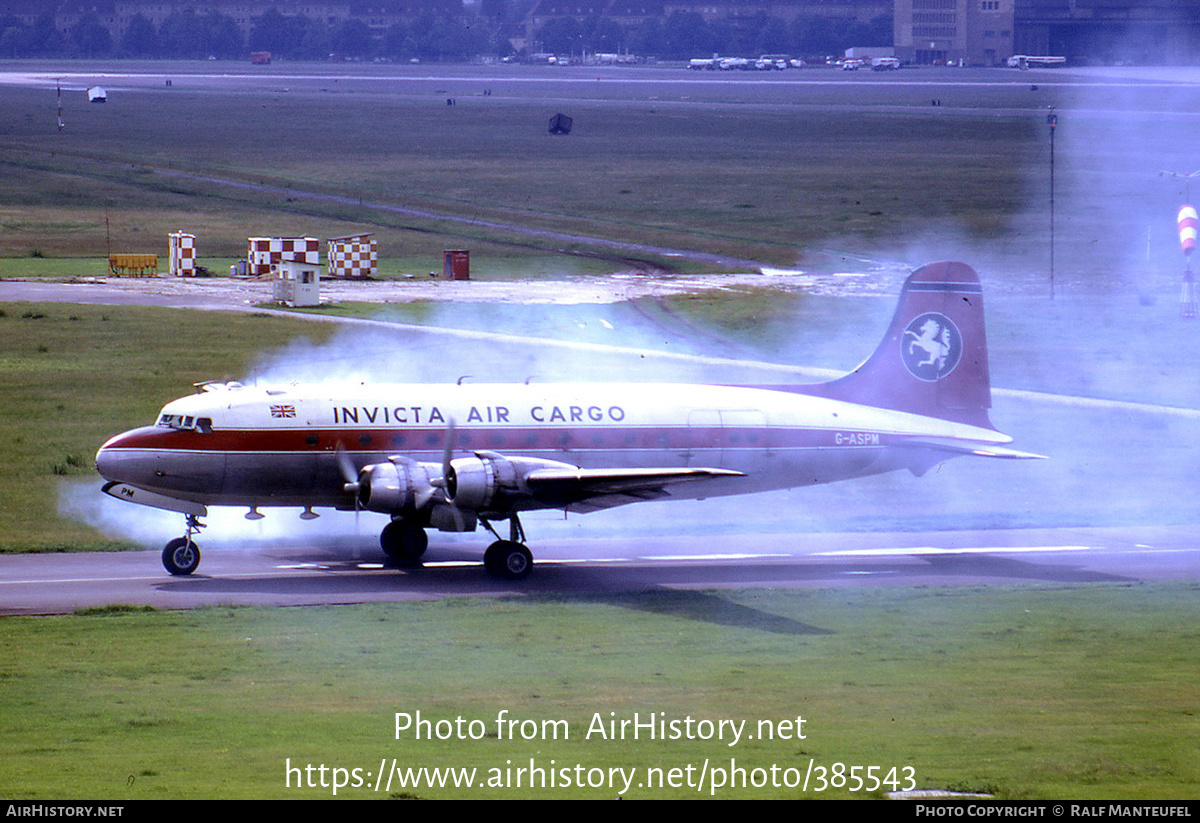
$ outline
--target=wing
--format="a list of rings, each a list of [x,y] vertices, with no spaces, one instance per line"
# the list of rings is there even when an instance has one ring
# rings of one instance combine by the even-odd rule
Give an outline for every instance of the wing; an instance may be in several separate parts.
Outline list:
[[[741,472],[711,468],[588,469],[575,468],[557,469],[547,468],[533,471],[523,477],[530,496],[545,508],[560,508],[579,513],[591,512],[636,502],[670,497],[670,487],[716,477],[731,477],[744,476]]]
[[[357,505],[366,510],[385,512],[398,517],[447,505],[460,513],[469,512],[495,516],[520,511],[558,508],[582,513],[671,496],[671,487],[713,478],[743,476],[740,472],[716,468],[629,468],[587,469],[558,461],[519,455],[504,455],[490,451],[475,451],[474,456],[452,459],[448,448],[442,464],[418,462],[402,455],[390,456],[387,461],[365,466],[355,474],[352,465],[342,467],[346,492],[357,495]]]

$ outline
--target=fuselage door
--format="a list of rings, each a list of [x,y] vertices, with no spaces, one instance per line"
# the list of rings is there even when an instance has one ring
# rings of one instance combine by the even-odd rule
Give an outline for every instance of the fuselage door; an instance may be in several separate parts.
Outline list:
[[[689,412],[688,423],[694,445],[689,465],[723,467],[732,463],[743,463],[748,459],[754,459],[766,450],[766,414],[758,409],[698,409]]]
[[[687,465],[698,466],[702,465],[720,467],[723,457],[724,446],[722,432],[721,411],[714,409],[699,409],[690,411],[688,416],[689,438],[692,447],[688,454]]]
[[[723,443],[722,466],[732,467],[754,465],[767,453],[769,445],[766,439],[766,414],[759,409],[724,409],[720,411],[722,425]]]

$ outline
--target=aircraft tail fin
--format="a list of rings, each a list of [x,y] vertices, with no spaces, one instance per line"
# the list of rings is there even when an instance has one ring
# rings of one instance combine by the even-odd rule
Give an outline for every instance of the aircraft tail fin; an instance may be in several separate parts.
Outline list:
[[[805,392],[834,399],[946,419],[994,430],[987,413],[992,403],[981,285],[975,270],[961,262],[939,262],[923,266],[912,273],[904,284],[895,314],[881,344],[864,363],[848,375],[825,384],[804,388]]]

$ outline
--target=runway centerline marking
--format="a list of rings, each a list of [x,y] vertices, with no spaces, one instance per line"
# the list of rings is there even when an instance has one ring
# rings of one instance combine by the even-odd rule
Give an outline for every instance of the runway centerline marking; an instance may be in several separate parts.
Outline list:
[[[853,549],[814,553],[813,556],[836,557],[871,556],[902,556],[925,555],[1028,553],[1072,552],[1083,551],[1105,551],[1102,547],[1074,545],[1072,546],[1032,546],[949,548],[923,547],[864,549]]]

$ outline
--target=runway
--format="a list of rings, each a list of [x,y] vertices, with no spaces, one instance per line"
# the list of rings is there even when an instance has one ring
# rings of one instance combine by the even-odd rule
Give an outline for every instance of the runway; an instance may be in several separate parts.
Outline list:
[[[227,605],[296,606],[427,600],[455,597],[543,595],[600,597],[651,590],[686,590],[747,587],[976,586],[1047,584],[1135,584],[1149,580],[1200,580],[1200,526],[899,533],[759,534],[725,535],[714,548],[712,540],[694,537],[619,537],[556,539],[532,544],[538,564],[530,578],[513,584],[491,579],[479,560],[487,540],[434,537],[422,568],[390,568],[368,537],[339,544],[272,543],[205,550],[201,571],[189,577],[170,577],[161,567],[157,551],[10,556],[0,562],[0,614],[50,614],[118,604],[174,609]]]

